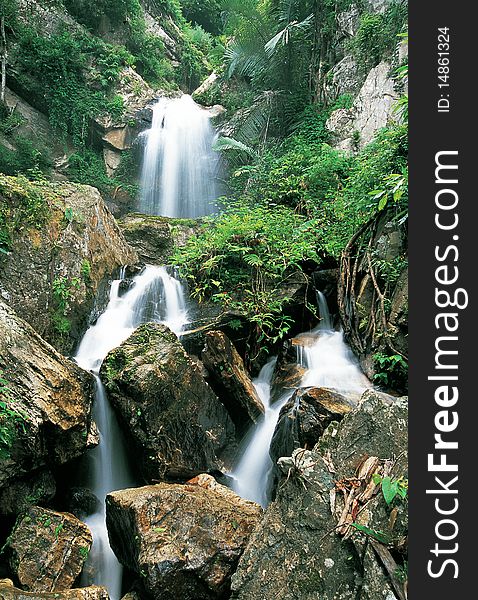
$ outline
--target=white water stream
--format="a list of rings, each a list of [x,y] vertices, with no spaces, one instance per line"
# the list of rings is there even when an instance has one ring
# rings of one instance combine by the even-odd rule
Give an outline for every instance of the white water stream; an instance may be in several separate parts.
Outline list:
[[[111,491],[131,487],[136,482],[129,471],[127,457],[118,423],[98,375],[102,363],[108,352],[125,341],[139,324],[152,321],[163,322],[178,335],[188,320],[184,294],[180,282],[169,274],[165,267],[146,266],[140,275],[135,277],[130,288],[121,296],[120,292],[121,278],[112,283],[108,306],[96,323],[87,330],[80,344],[75,359],[79,366],[94,373],[96,383],[96,395],[93,416],[100,433],[100,444],[88,454],[90,481],[91,489],[100,502],[100,510],[85,520],[92,532],[94,541],[85,570],[85,585],[93,584],[107,586],[111,600],[119,600],[121,592],[122,568],[111,549],[109,543],[105,520],[105,497]]]
[[[218,176],[220,169],[219,154],[212,149],[216,134],[211,124],[210,114],[194,102],[190,96],[185,95],[180,98],[161,98],[153,109],[153,119],[151,129],[145,132],[146,142],[143,165],[139,211],[146,214],[185,218],[195,218],[213,213],[215,209],[214,202],[220,194]]]
[[[366,389],[370,387],[370,383],[361,370],[356,359],[344,340],[342,331],[335,332],[324,295],[319,292],[318,301],[321,320],[317,328],[298,337],[297,341],[303,340],[303,344],[297,344],[298,354],[297,359],[306,369],[298,387],[326,387],[333,388],[343,393],[359,396]],[[270,481],[273,464],[269,454],[269,449],[281,409],[293,395],[294,390],[289,391],[279,398],[274,404],[270,406],[271,386],[276,362],[274,358],[264,366],[257,379],[253,382],[266,410],[264,415],[246,437],[242,445],[243,451],[231,475],[233,488],[238,494],[263,506],[267,505],[270,499],[269,495]]]

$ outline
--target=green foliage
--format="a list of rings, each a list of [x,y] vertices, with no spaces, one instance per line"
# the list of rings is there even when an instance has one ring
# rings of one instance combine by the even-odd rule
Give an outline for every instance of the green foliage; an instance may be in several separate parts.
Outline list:
[[[55,331],[61,336],[69,334],[71,327],[70,321],[67,316],[73,291],[79,288],[80,284],[80,279],[76,277],[71,279],[67,277],[63,276],[54,279],[52,286],[54,311],[53,309],[52,320]]]
[[[377,474],[373,474],[373,480],[376,485],[380,485],[385,502],[390,506],[396,497],[404,501],[407,497],[408,493],[408,480],[402,477],[392,480],[390,476],[387,476],[383,478]]]
[[[14,110],[10,110],[5,104],[0,103],[0,133],[6,135],[11,135],[15,129],[21,125],[24,121],[23,117],[19,113]]]
[[[201,301],[208,299],[218,302],[226,309],[237,309],[257,327],[256,343],[261,344],[273,343],[286,334],[290,327],[290,320],[283,315],[288,298],[281,296],[278,290],[292,274],[302,270],[303,263],[309,260],[319,262],[316,247],[315,222],[302,217],[286,207],[251,206],[245,201],[230,202],[218,217],[206,219],[201,232],[189,240],[186,246],[178,249],[173,259],[189,282],[192,296]]]
[[[122,188],[134,198],[139,187],[131,181],[137,168],[131,153],[125,152],[122,157],[122,162],[116,173],[114,178],[108,177],[103,157],[99,152],[87,148],[83,148],[70,155],[68,163],[68,176],[71,181],[78,183],[90,185],[98,188],[103,194],[110,195],[114,194],[115,190]]]
[[[7,175],[24,175],[31,179],[38,179],[49,174],[52,164],[50,156],[45,149],[41,150],[32,142],[23,136],[19,135],[15,135],[10,139],[15,148],[11,149],[0,143],[0,173]]]
[[[10,452],[20,429],[24,430],[25,415],[14,408],[14,399],[8,381],[5,377],[4,373],[0,368],[0,460],[5,460],[10,457]]]
[[[89,283],[91,280],[91,265],[88,259],[84,259],[81,264],[80,273],[82,278],[85,283]]]
[[[220,0],[181,0],[182,12],[187,20],[201,26],[206,31],[214,35],[217,35],[221,33],[223,23],[221,18],[222,4]]]
[[[373,355],[376,373],[373,380],[378,384],[394,389],[402,389],[406,388],[406,381],[408,373],[408,364],[404,358],[398,354],[387,354],[380,352]]]
[[[72,135],[76,145],[83,146],[88,139],[90,118],[109,114],[115,120],[119,119],[123,112],[122,103],[118,97],[112,97],[109,93],[116,82],[122,69],[133,62],[133,57],[120,47],[108,45],[96,38],[81,33],[73,34],[66,31],[52,35],[47,38],[40,35],[32,28],[24,27],[19,30],[18,41],[14,51],[14,58],[20,73],[20,78],[27,88],[31,88],[32,84],[41,72],[41,88],[38,79],[36,93],[40,101],[44,102],[52,125],[65,133]]]
[[[380,198],[374,199],[375,193],[384,185],[388,195],[397,182],[393,179],[386,179],[392,174],[400,174],[400,188],[401,194],[396,201],[387,201],[390,217],[402,218],[406,217],[408,196],[407,186],[408,132],[406,125],[400,125],[385,129],[378,133],[376,139],[362,150],[351,163],[349,174],[340,192],[335,199],[334,203],[329,205],[325,216],[327,231],[325,250],[337,258],[348,241],[361,225],[378,213]]]
[[[366,12],[362,14],[360,21],[360,25],[356,35],[351,42],[351,48],[359,66],[363,71],[367,71],[379,64],[380,61],[391,56],[396,46],[396,40],[397,36],[402,30],[406,22],[408,11],[406,2],[399,0],[392,3],[383,14]]]
[[[48,197],[54,196],[53,186],[43,182],[32,182],[23,177],[12,177],[0,175],[0,255],[11,250],[15,234],[21,230],[30,228],[39,229],[43,226],[49,213]]]

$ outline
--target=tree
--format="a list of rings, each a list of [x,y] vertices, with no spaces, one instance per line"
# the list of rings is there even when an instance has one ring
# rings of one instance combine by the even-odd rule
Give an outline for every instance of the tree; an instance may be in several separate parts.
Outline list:
[[[6,76],[8,55],[7,34],[7,30],[12,27],[14,22],[17,8],[16,4],[16,0],[0,0],[0,43],[1,77],[1,82],[0,99],[1,103],[5,103]]]

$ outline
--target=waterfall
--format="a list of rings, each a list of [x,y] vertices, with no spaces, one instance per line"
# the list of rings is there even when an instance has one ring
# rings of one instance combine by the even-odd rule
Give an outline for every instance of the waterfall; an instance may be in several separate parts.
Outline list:
[[[185,95],[180,98],[161,98],[153,108],[153,119],[151,129],[145,133],[146,141],[142,173],[139,211],[145,214],[185,218],[195,218],[210,214],[215,210],[214,202],[220,194],[218,182],[219,164],[219,155],[211,149],[216,135],[211,123],[209,113],[194,102],[190,96]]]
[[[274,357],[263,367],[258,377],[253,382],[255,388],[264,405],[265,413],[246,437],[242,445],[243,453],[231,476],[233,489],[241,496],[259,503],[265,507],[268,500],[268,489],[266,483],[267,475],[271,469],[272,463],[269,454],[269,449],[271,441],[281,408],[291,396],[292,392],[279,399],[273,406],[270,405],[271,389],[271,383],[276,362]]]
[[[75,359],[79,366],[93,373],[96,383],[96,393],[93,416],[100,433],[100,444],[87,455],[91,489],[101,503],[97,513],[87,517],[86,522],[92,531],[94,543],[85,568],[85,585],[94,584],[107,586],[111,600],[119,600],[121,592],[122,568],[110,547],[105,519],[105,497],[110,491],[131,487],[135,482],[128,468],[127,456],[118,422],[109,402],[98,374],[102,363],[109,351],[120,345],[140,323],[154,321],[164,323],[178,335],[188,321],[183,289],[179,281],[168,273],[165,267],[146,266],[142,272],[131,281],[129,289],[121,295],[121,283],[127,281],[122,278],[112,282],[108,306],[95,323],[87,330],[79,346]]]
[[[313,331],[302,334],[306,343],[297,345],[297,363],[307,368],[298,387],[329,387],[357,397],[371,385],[361,370],[356,359],[344,340],[342,331],[334,331],[325,296],[318,291],[318,300],[320,323]],[[231,474],[233,489],[240,495],[265,507],[270,499],[269,494],[273,464],[269,454],[269,449],[282,407],[291,399],[294,390],[284,393],[272,406],[270,405],[271,387],[275,364],[275,358],[264,366],[257,379],[253,382],[266,409],[264,415],[246,436],[237,464]]]

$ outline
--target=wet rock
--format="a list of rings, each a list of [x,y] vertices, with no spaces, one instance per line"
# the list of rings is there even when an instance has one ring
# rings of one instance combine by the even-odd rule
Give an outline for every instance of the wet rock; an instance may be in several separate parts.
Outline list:
[[[119,225],[127,241],[137,252],[141,261],[147,264],[169,265],[175,248],[185,245],[187,241],[197,230],[198,225],[195,221],[184,219],[175,219],[166,217],[135,214],[128,214],[119,221]]]
[[[386,505],[379,486],[374,485],[372,475],[391,468],[391,478],[407,477],[407,408],[405,400],[398,400],[391,404],[373,391],[367,391],[362,397],[360,404],[339,423],[331,423],[313,450],[297,449],[290,458],[282,458],[279,462],[283,475],[275,501],[266,509],[263,520],[251,536],[232,581],[233,599],[238,600],[290,600],[297,597],[306,600],[353,600],[362,595],[370,600],[397,597],[394,586],[376,553],[364,551],[365,535],[347,525],[353,520],[352,513],[360,524],[387,533],[395,546],[406,534],[406,505],[398,501],[392,506]],[[343,529],[337,528],[338,522],[347,524]]]
[[[28,591],[43,592],[53,592],[69,589],[79,575],[92,544],[92,536],[87,526],[72,515],[37,507],[32,507],[18,519],[13,530],[6,543],[4,551],[6,555],[11,569],[24,589]]]
[[[21,179],[3,176],[0,187],[0,207],[14,211],[25,194],[38,194],[45,206],[46,220],[40,227],[25,226],[13,236],[10,253],[0,256],[0,295],[43,337],[60,351],[69,352],[86,327],[97,294],[107,291],[108,280],[122,265],[137,262],[137,255],[128,245],[97,189],[76,184],[30,184],[37,186],[31,188]],[[60,296],[65,301],[63,306],[59,301]]]
[[[198,368],[185,352],[177,338],[166,326],[159,324],[147,324],[139,327],[123,344],[108,355],[102,366],[101,375],[126,433],[133,443],[140,457],[138,467],[147,480],[170,479],[187,479],[201,472],[217,469],[223,471],[235,447],[235,430],[228,413],[199,372]]]
[[[222,331],[210,331],[205,336],[205,345],[202,355],[202,361],[209,374],[209,379],[212,387],[227,409],[236,426],[242,430],[255,423],[265,410],[262,402],[258,395],[246,370],[242,359],[228,337]]]
[[[73,487],[68,490],[66,501],[67,510],[79,519],[83,519],[99,511],[100,507],[100,501],[89,489],[80,487]]]
[[[279,352],[272,379],[271,386],[271,399],[272,403],[278,400],[283,394],[296,389],[300,386],[303,377],[306,372],[306,369],[301,358],[301,349],[310,342],[307,337],[298,336],[298,337],[284,341]]]
[[[10,579],[0,580],[0,600],[79,600],[110,600],[106,588],[95,586],[77,589],[73,589],[61,592],[26,592],[15,587]]]
[[[91,419],[91,410],[93,399],[93,380],[91,376],[60,354],[40,337],[29,325],[15,314],[13,310],[0,300],[0,369],[1,375],[0,396],[9,409],[1,413],[2,436],[0,440],[0,489],[13,479],[17,479],[44,466],[63,464],[79,456],[98,441],[96,429]]]
[[[246,543],[261,514],[259,505],[242,499],[207,475],[201,475],[185,485],[173,484],[164,484],[114,492],[107,496],[107,523],[112,546],[120,561],[130,569],[141,575],[145,588],[152,597],[165,599],[198,600],[227,597],[230,579]]]
[[[270,455],[275,464],[280,457],[291,456],[295,448],[313,448],[329,424],[333,421],[339,421],[352,410],[354,403],[349,399],[332,389],[308,387],[299,389],[295,392],[290,400],[281,410],[278,422],[271,442]]]
[[[56,486],[55,479],[49,470],[41,470],[40,471],[28,474],[27,476],[17,480],[10,481],[7,486],[0,488],[0,516],[12,516],[20,514],[35,504],[41,504],[48,503],[54,496],[56,492]]]

